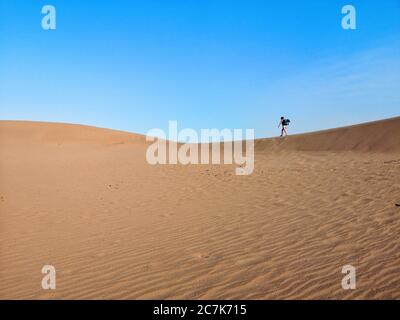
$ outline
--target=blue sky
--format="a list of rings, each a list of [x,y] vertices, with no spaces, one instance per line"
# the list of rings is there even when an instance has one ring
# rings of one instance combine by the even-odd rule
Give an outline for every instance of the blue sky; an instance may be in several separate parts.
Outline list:
[[[311,131],[400,115],[400,0],[325,1],[309,0],[304,1],[176,0],[111,1],[67,0],[28,1],[22,0],[0,0],[0,119],[34,120],[78,123],[142,133],[152,128],[168,129],[168,120],[177,120],[179,128],[254,128],[257,137],[275,136],[279,133],[276,127],[280,116],[284,115],[291,119],[290,133]],[[54,5],[57,11],[57,30],[44,31],[41,27],[41,7],[47,4]],[[341,26],[341,7],[351,3],[357,10],[357,30],[343,30]]]

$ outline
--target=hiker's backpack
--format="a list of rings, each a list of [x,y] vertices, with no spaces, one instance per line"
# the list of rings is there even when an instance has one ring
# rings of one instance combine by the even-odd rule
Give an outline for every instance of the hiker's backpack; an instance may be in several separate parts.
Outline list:
[[[285,127],[286,126],[290,124],[290,120],[288,119],[284,119],[282,123]]]

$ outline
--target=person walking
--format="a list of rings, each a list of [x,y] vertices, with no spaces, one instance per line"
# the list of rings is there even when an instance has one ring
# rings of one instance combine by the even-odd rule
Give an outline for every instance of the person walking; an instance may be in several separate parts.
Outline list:
[[[282,116],[280,119],[280,124],[279,122],[278,128],[282,127],[281,128],[281,133],[280,137],[284,136],[283,135],[287,136],[287,126],[289,125],[290,121],[289,119],[286,119]]]

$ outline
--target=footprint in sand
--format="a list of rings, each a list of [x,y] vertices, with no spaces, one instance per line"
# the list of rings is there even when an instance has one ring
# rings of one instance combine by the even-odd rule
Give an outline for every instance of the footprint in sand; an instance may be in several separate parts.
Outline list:
[[[162,219],[163,218],[167,218],[167,219],[172,217],[173,215],[169,213],[165,213],[161,214]]]
[[[111,189],[119,189],[119,185],[117,184],[114,185],[110,184],[106,186]]]
[[[96,253],[94,257],[97,258],[101,258],[106,256],[106,253],[104,252],[100,252]]]
[[[197,253],[192,256],[198,260],[200,260],[207,263],[217,262],[221,260],[222,260],[222,256],[218,255],[213,255],[206,253]]]
[[[384,164],[387,164],[396,163],[400,162],[400,159],[396,159],[394,160],[384,161]]]

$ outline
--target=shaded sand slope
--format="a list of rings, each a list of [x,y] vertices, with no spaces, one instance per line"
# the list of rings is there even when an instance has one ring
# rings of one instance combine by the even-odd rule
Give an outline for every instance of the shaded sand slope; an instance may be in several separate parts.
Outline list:
[[[90,127],[60,124],[0,121],[0,298],[15,299],[27,298],[46,299],[72,298],[97,299],[187,298],[288,299],[400,298],[400,209],[394,205],[400,201],[400,179],[399,118],[379,122],[280,139],[257,140],[255,171],[251,176],[235,176],[235,165],[149,166],[145,160],[146,145],[143,136]],[[52,291],[41,290],[41,267],[46,264],[55,265],[57,272],[57,289]],[[341,288],[342,266],[348,264],[357,267],[357,290],[346,290]]]

